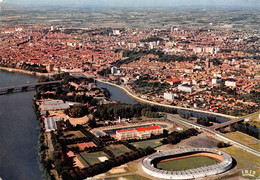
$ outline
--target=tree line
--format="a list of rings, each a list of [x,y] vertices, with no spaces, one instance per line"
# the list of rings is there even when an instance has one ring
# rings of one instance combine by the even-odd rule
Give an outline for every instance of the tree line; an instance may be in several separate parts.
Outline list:
[[[176,144],[180,142],[182,140],[188,138],[192,136],[196,136],[199,132],[195,129],[194,128],[190,128],[190,129],[180,132],[174,131],[169,134],[167,138],[161,140],[162,143],[165,144]]]
[[[160,116],[159,112],[174,113],[172,114],[177,113],[177,110],[175,109],[157,106],[153,106],[142,104],[135,104],[133,105],[129,104],[117,103],[114,103],[110,104],[104,104],[97,107],[97,110],[93,113],[94,117],[95,118],[101,120],[112,120],[116,119],[120,116],[122,118],[129,118],[145,116],[147,117],[156,118],[160,117]]]
[[[232,124],[229,126],[231,131],[235,131],[237,130],[249,135],[254,137],[258,139],[260,139],[260,134],[259,129],[255,126],[250,126],[249,123],[243,124],[245,123],[234,123],[236,124]]]

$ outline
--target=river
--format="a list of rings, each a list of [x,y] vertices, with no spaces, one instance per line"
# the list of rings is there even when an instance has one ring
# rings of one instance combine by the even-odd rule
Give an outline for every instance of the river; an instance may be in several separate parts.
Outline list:
[[[110,93],[110,100],[115,101],[117,101],[128,104],[138,104],[139,102],[135,100],[130,97],[124,92],[118,88],[101,82],[98,82],[96,83],[98,87],[102,88],[106,88]]]
[[[11,94],[3,95],[0,96],[0,177],[4,180],[26,180],[30,179],[34,180],[43,179],[42,174],[40,170],[40,166],[38,152],[38,145],[39,127],[38,122],[34,113],[32,106],[32,99],[35,93],[34,91],[29,91],[27,92],[23,92]],[[37,77],[25,74],[16,73],[0,70],[0,87],[4,87],[9,86],[30,83],[34,83],[38,81]]]
[[[97,86],[99,87],[106,88],[110,93],[111,98],[110,99],[115,101],[119,101],[123,103],[132,104],[134,104],[141,103],[137,101],[128,96],[125,92],[122,91],[118,88],[101,82],[97,82]],[[229,121],[229,119],[224,117],[217,116],[211,115],[204,113],[196,112],[192,112],[192,115],[195,117],[199,117],[199,116],[207,118],[207,117],[211,116],[216,117],[217,122],[221,123],[224,122]],[[189,113],[190,113],[190,111],[184,110],[180,110],[178,109],[177,111],[184,114]]]

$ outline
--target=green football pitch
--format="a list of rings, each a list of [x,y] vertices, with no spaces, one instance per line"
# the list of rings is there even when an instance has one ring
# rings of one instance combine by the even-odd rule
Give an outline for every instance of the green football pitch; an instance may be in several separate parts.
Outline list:
[[[201,167],[206,166],[212,165],[217,163],[216,160],[209,157],[199,156],[195,156],[193,157],[189,157],[181,159],[172,160],[161,162],[160,161],[157,165],[157,168],[164,170],[171,171],[178,171],[190,169],[197,168]]]

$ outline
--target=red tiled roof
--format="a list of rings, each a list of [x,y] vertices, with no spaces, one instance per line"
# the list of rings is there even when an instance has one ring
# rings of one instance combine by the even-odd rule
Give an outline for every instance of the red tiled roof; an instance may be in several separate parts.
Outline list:
[[[140,132],[143,131],[147,131],[159,129],[162,129],[162,127],[157,125],[158,126],[151,126],[147,127],[137,128],[136,130]]]
[[[75,156],[74,152],[70,151],[68,152],[67,153],[68,157],[74,157]]]
[[[136,129],[127,129],[125,130],[119,130],[116,132],[120,133],[125,132],[134,131]]]
[[[172,79],[169,78],[165,80],[168,82],[171,82],[176,83],[181,82],[181,80],[177,78],[170,78]]]

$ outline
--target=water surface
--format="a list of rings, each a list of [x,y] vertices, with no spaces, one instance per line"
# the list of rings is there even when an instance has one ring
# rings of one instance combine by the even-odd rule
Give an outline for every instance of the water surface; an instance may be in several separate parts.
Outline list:
[[[38,122],[34,113],[32,106],[32,99],[35,93],[34,91],[30,91],[26,92],[22,92],[4,95],[0,95],[0,177],[4,180],[34,180],[43,179],[42,174],[40,170],[40,166],[38,152],[38,143],[39,127]],[[10,86],[38,82],[37,77],[29,75],[5,71],[0,70],[0,87]]]

